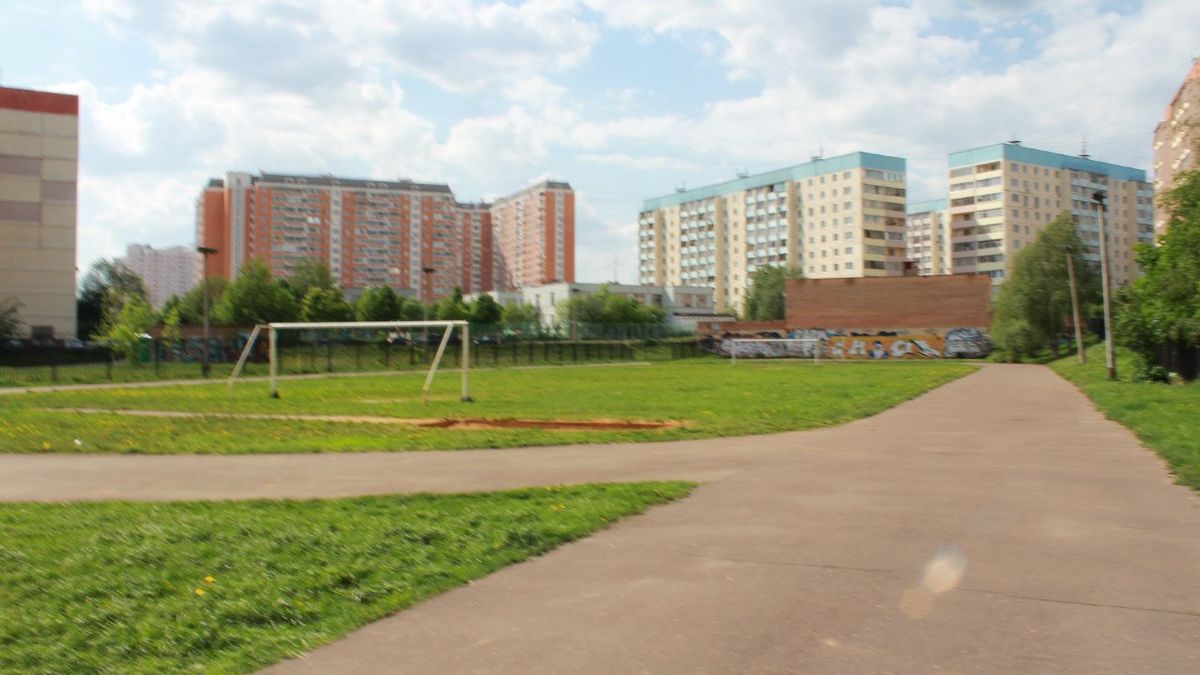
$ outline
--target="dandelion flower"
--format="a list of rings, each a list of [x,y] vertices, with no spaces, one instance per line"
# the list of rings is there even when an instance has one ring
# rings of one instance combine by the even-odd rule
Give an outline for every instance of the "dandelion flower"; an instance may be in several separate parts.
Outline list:
[[[204,581],[209,584],[211,584],[215,582],[215,578],[213,576],[209,575],[209,576],[204,577]]]
[[[201,588],[195,588],[194,593],[198,596],[203,596],[207,593]]]
[[[42,450],[47,450],[51,449],[51,444],[47,441],[43,441],[42,446]]]
[[[81,439],[76,438],[73,442],[76,447],[80,447],[84,444],[83,443]]]

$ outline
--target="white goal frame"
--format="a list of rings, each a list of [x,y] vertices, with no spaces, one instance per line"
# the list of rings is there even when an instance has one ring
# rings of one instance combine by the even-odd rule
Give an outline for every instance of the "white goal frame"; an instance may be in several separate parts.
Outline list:
[[[742,343],[816,343],[817,347],[813,351],[812,359],[816,365],[820,365],[821,348],[821,344],[825,341],[820,338],[729,338],[730,342],[730,357],[731,365],[735,365],[737,361],[737,344]],[[800,358],[796,357],[782,356],[777,358]]]
[[[228,387],[232,388],[263,329],[267,330],[269,342],[269,365],[270,397],[279,399],[278,376],[277,334],[282,330],[326,330],[330,329],[359,330],[445,328],[422,389],[423,399],[427,404],[431,385],[454,328],[460,328],[462,349],[459,369],[461,377],[461,400],[465,402],[472,401],[469,391],[470,329],[468,322],[463,320],[428,320],[424,321],[323,322],[291,322],[260,324],[255,326],[228,381]]]

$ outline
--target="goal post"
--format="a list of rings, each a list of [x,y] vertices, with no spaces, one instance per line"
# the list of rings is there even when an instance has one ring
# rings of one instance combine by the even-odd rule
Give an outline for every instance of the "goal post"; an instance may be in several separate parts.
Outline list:
[[[729,338],[730,345],[729,349],[731,364],[736,364],[739,355],[743,358],[812,358],[815,364],[819,365],[824,341],[820,338]]]
[[[270,394],[272,398],[279,398],[278,381],[279,360],[278,349],[279,332],[291,330],[364,330],[445,328],[422,388],[424,401],[428,402],[428,396],[432,383],[453,331],[456,327],[460,329],[462,348],[460,363],[461,401],[471,401],[469,387],[470,341],[470,324],[464,320],[429,320],[424,321],[319,322],[287,322],[256,325],[251,334],[228,381],[228,386],[232,388],[257,340],[265,328],[268,340]]]

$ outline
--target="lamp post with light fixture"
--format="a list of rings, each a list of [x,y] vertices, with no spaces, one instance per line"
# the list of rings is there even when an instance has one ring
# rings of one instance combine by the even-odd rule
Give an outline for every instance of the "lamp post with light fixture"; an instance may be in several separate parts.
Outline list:
[[[204,246],[197,246],[196,249],[202,256],[203,339],[202,356],[202,373],[205,378],[209,377],[210,373],[209,348],[210,334],[210,308],[208,266],[208,257],[219,252],[216,248]]]

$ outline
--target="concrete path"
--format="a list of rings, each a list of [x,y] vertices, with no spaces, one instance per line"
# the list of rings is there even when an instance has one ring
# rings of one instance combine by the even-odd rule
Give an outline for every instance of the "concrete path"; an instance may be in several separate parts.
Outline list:
[[[1039,366],[992,366],[882,414],[843,427],[762,437],[695,442],[446,453],[220,457],[0,456],[0,499],[192,498],[326,496],[419,490],[476,490],[534,484],[686,477],[705,482],[689,499],[659,508],[545,556],[511,567],[365,628],[273,672],[830,672],[1200,672],[1200,500],[1188,489],[1173,485],[1162,463],[1124,428],[1105,420],[1076,389]]]

